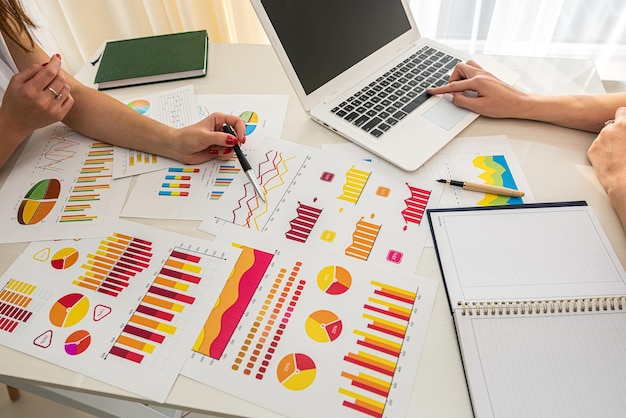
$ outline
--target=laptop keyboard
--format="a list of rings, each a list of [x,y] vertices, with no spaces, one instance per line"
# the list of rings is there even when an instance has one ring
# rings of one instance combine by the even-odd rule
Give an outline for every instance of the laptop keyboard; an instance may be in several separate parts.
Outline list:
[[[332,112],[378,138],[423,103],[431,96],[425,89],[446,84],[451,71],[461,60],[443,52],[428,46],[423,46],[420,50],[389,70],[380,77],[363,88],[334,108]]]

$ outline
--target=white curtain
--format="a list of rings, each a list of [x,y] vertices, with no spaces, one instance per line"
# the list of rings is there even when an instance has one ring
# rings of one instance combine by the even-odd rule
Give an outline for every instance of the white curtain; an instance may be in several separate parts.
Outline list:
[[[626,80],[626,0],[409,0],[416,21],[423,36],[439,40],[459,49],[474,53],[594,59],[601,77],[605,79]],[[76,72],[106,40],[201,29],[208,29],[210,42],[255,43],[269,43],[248,0],[22,0],[43,28],[39,36],[49,53],[61,52],[67,70]]]
[[[66,70],[75,73],[94,53],[105,41],[194,30],[207,29],[210,43],[266,43],[267,39],[248,0],[22,0],[25,7],[40,26],[41,30],[36,35],[48,53],[61,52]]]
[[[439,40],[450,45],[472,53],[567,58],[594,59],[601,78],[611,80],[626,80],[626,2],[622,0],[419,0],[410,0],[411,8],[422,35]]]

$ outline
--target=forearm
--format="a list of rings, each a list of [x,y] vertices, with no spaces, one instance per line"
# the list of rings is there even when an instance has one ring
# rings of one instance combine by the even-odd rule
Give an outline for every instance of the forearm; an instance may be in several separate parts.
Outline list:
[[[625,231],[626,231],[626,184],[622,184],[621,187],[617,187],[607,191],[610,200],[614,209],[618,216]]]
[[[170,145],[175,134],[175,129],[135,112],[115,99],[92,88],[76,84],[72,89],[71,93],[75,101],[74,106],[63,121],[68,126],[86,136],[108,143],[174,158],[178,158],[173,149]]]
[[[6,162],[19,146],[26,138],[31,133],[22,131],[13,124],[11,118],[5,116],[0,109],[0,132],[2,132],[2,137],[0,147],[0,168],[2,168]]]
[[[618,107],[626,105],[626,93],[616,93],[614,94],[592,95],[546,96],[533,94],[524,96],[523,102],[519,107],[515,117],[546,122],[566,127],[592,132],[598,132],[603,128],[606,121],[614,118],[615,112]]]

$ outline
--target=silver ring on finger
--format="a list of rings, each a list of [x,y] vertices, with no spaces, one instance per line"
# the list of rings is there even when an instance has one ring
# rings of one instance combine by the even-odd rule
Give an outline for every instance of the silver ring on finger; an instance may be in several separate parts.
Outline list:
[[[63,95],[52,88],[50,87],[48,87],[48,90],[54,95],[56,100],[60,100],[61,99]]]

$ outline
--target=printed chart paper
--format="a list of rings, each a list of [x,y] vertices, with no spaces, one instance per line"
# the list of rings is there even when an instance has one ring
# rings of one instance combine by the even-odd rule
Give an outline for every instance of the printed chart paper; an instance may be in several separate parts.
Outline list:
[[[0,225],[2,232],[0,239],[1,243],[35,241],[39,240],[85,238],[106,235],[120,214],[130,183],[130,179],[112,180],[114,146],[82,136],[60,122],[33,132],[0,191],[0,211],[3,215]]]
[[[42,241],[31,243],[0,279],[0,344],[64,367],[159,402],[165,401],[207,316],[241,250],[127,221],[120,220],[105,238],[73,240]]]
[[[459,180],[506,187],[524,191],[525,197],[508,197],[469,191],[456,187],[447,186],[436,183],[432,186],[444,189],[437,207],[493,206],[507,204],[534,203],[534,198],[509,139],[503,135],[494,135],[485,137],[460,137],[453,140],[421,167],[418,171],[423,172],[429,172],[434,182],[439,178]],[[323,145],[323,149],[366,158],[375,158],[369,152],[353,143]],[[383,160],[377,159],[378,164],[390,164]]]
[[[260,186],[265,192],[265,203],[259,200],[247,179],[239,178],[209,212],[200,226],[201,230],[217,235],[223,232],[222,228],[227,225],[233,225],[264,233],[271,232],[273,236],[340,254],[363,262],[370,261],[413,273],[417,267],[423,246],[429,235],[428,223],[424,216],[426,208],[438,202],[441,188],[431,189],[433,181],[417,173],[400,173],[396,170],[384,170],[389,166],[379,165],[287,141],[267,139],[261,146],[266,148],[249,156],[250,163],[259,177]]]
[[[437,289],[435,281],[371,263],[365,264],[338,254],[315,251],[287,241],[267,240],[264,236],[239,229],[229,239],[243,253],[219,296],[219,301],[208,317],[181,374],[290,417],[402,417],[406,414]]]
[[[246,178],[237,159],[233,153],[233,158],[225,161],[215,160],[200,165],[188,166],[173,164],[160,171],[144,174],[137,178],[137,182],[122,212],[122,216],[165,219],[202,220],[210,210],[212,203],[220,198],[238,176]],[[244,154],[250,154],[260,145],[265,137],[280,135],[287,109],[287,96],[255,95],[198,95],[197,100],[201,119],[212,112],[219,112],[239,115],[247,123],[246,142],[241,147]]]
[[[172,127],[179,128],[190,125],[198,121],[196,98],[192,84],[180,88],[168,90],[163,92],[134,99],[126,105],[141,115],[154,119]],[[180,162],[157,155],[123,147],[115,147],[114,178],[118,178],[140,174],[166,168],[173,165],[182,166]]]

